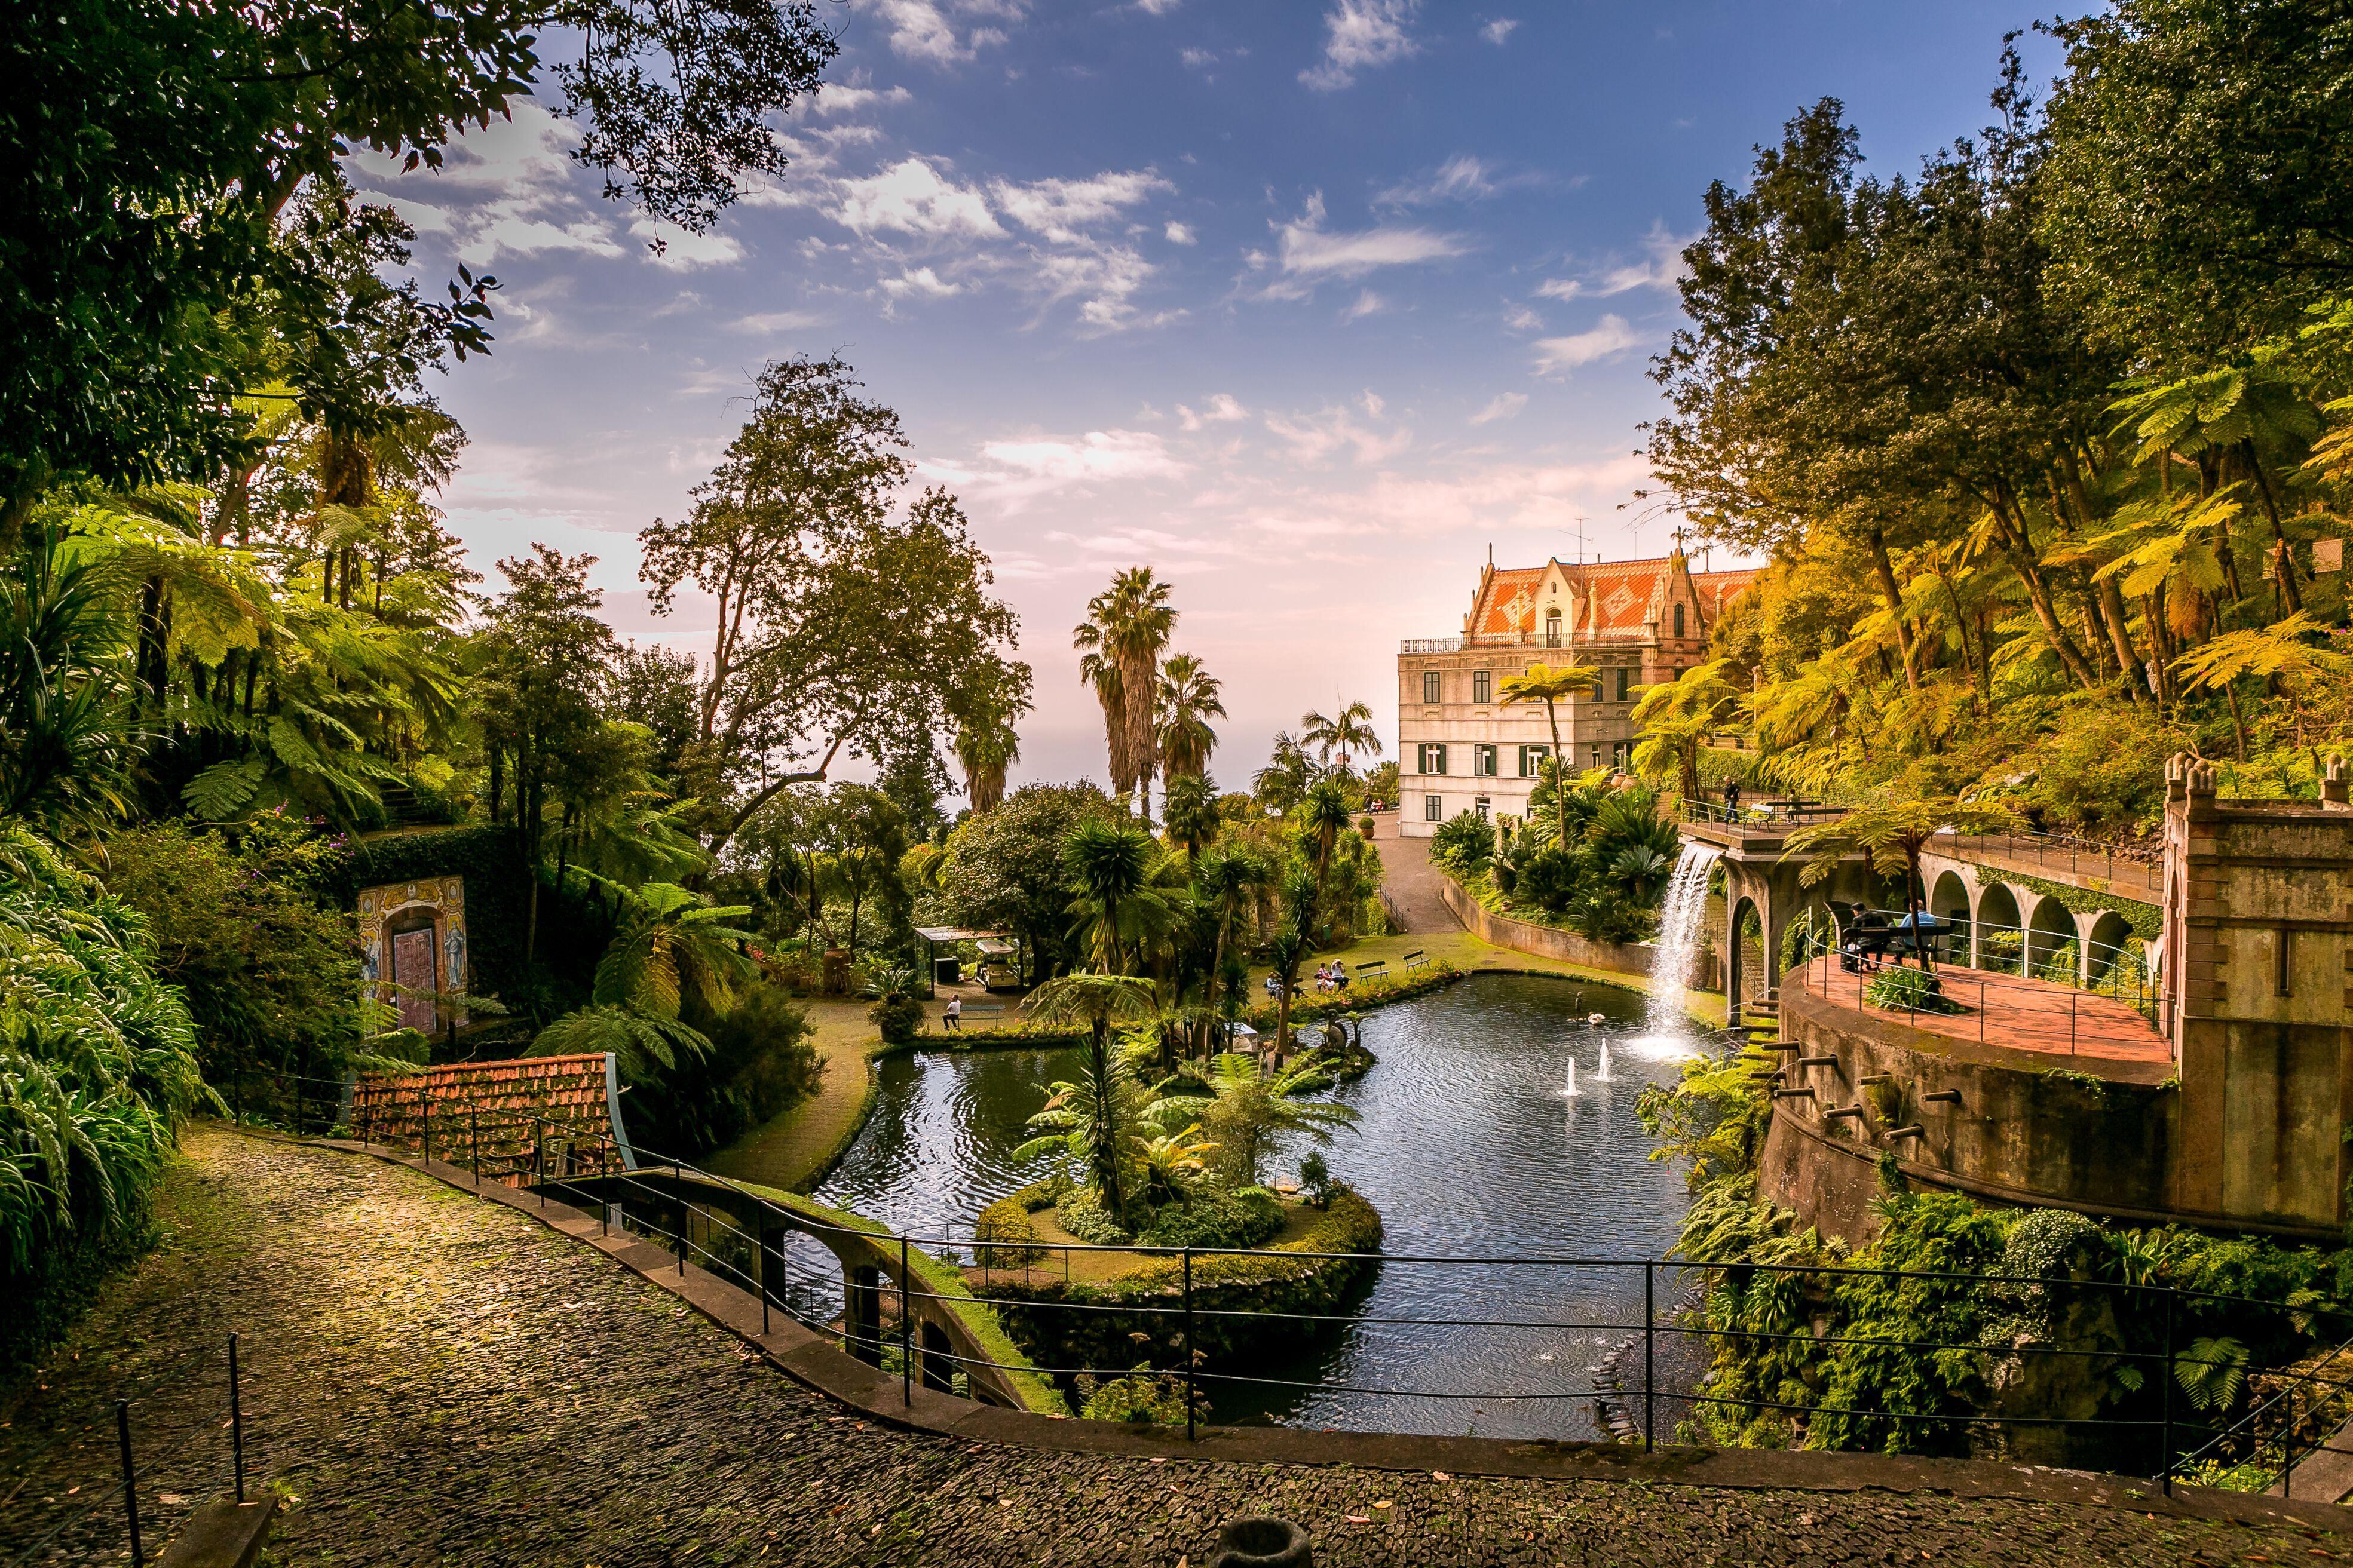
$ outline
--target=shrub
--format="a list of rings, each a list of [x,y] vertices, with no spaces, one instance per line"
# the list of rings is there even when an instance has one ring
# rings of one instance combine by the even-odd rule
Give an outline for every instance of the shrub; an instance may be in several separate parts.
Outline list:
[[[690,1009],[687,1021],[708,1039],[710,1049],[699,1059],[681,1054],[674,1067],[635,1087],[625,1103],[625,1120],[640,1143],[691,1157],[723,1145],[815,1091],[824,1070],[806,1016],[781,985],[764,981],[747,987],[726,1015],[711,1015],[699,1006]]]
[[[1926,1013],[1956,1013],[1962,1010],[1959,1004],[1944,995],[1936,977],[1917,969],[1890,965],[1876,972],[1864,991],[1866,1004],[1890,1011]]]
[[[1187,1418],[1183,1377],[1173,1373],[1155,1373],[1149,1362],[1139,1362],[1129,1375],[1101,1384],[1090,1373],[1079,1373],[1074,1383],[1082,1403],[1082,1415],[1084,1419],[1129,1424],[1183,1426]],[[1207,1399],[1200,1400],[1206,1415]]]
[[[924,1012],[923,1002],[910,995],[893,994],[876,1001],[869,1012],[868,1017],[877,1027],[884,1043],[904,1046],[915,1039],[922,1032]]]
[[[1535,906],[1549,913],[1566,909],[1577,896],[1582,880],[1582,868],[1577,857],[1557,847],[1545,847],[1525,858],[1519,864],[1514,893],[1517,902]]]
[[[1142,1244],[1165,1247],[1253,1247],[1273,1237],[1282,1230],[1286,1219],[1281,1200],[1262,1187],[1229,1188],[1206,1183],[1184,1201],[1161,1205],[1138,1227],[1135,1239]]]
[[[1368,815],[1360,818],[1357,824],[1358,831],[1365,839],[1369,840],[1376,838],[1377,826],[1376,819]]]
[[[987,1268],[1026,1268],[1044,1260],[1048,1250],[1040,1244],[1037,1228],[1029,1216],[1039,1209],[1052,1206],[1052,1190],[1050,1184],[1038,1184],[1017,1192],[986,1207],[975,1220],[976,1266]]]
[[[1091,1189],[1075,1185],[1055,1204],[1056,1216],[1065,1230],[1082,1240],[1095,1245],[1114,1246],[1126,1245],[1133,1237],[1103,1206],[1098,1195]]]
[[[1492,824],[1472,811],[1465,811],[1442,824],[1432,837],[1431,858],[1461,875],[1472,876],[1486,867],[1494,857],[1495,837]]]

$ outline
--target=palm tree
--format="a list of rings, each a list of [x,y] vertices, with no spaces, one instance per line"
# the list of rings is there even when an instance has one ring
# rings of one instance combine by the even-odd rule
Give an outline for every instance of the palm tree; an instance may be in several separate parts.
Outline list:
[[[1194,897],[1198,905],[1211,910],[1215,922],[1205,1030],[1215,1026],[1217,987],[1222,984],[1226,959],[1240,913],[1271,880],[1271,868],[1264,855],[1246,845],[1215,852],[1194,862]],[[1229,994],[1226,999],[1230,1013],[1234,997]]]
[[[1879,877],[1904,877],[1906,906],[1915,954],[1925,969],[1930,965],[1920,934],[1920,861],[1926,843],[1947,827],[1968,835],[2004,831],[2015,825],[2015,816],[2007,808],[1946,796],[1884,802],[1853,808],[1841,816],[1800,829],[1787,839],[1781,859],[1805,856],[1800,886],[1813,887],[1831,875],[1843,858],[1860,853]]]
[[[976,815],[986,815],[1003,801],[1009,765],[1019,760],[1019,742],[1014,721],[1026,705],[1018,708],[991,701],[958,717],[953,748],[965,774],[967,797]]]
[[[1155,722],[1158,694],[1156,676],[1160,657],[1173,633],[1178,613],[1169,605],[1170,586],[1155,579],[1149,566],[1136,566],[1117,573],[1110,587],[1090,603],[1091,624],[1101,626],[1103,651],[1116,662],[1129,765],[1140,817],[1149,821],[1149,789],[1158,753]]]
[[[1335,1129],[1355,1124],[1359,1113],[1350,1106],[1305,1097],[1331,1082],[1320,1055],[1311,1051],[1285,1068],[1265,1068],[1253,1055],[1228,1052],[1212,1058],[1205,1074],[1192,1080],[1190,1092],[1167,1093],[1167,1084],[1144,1114],[1164,1125],[1186,1122],[1199,1124],[1218,1140],[1230,1180],[1237,1185],[1256,1185],[1269,1148],[1281,1134],[1301,1134],[1322,1145],[1331,1143]]]
[[[1155,845],[1147,834],[1128,823],[1085,822],[1071,829],[1061,844],[1061,859],[1076,895],[1069,910],[1081,920],[1073,934],[1086,945],[1095,967],[1109,974],[1122,972],[1151,939],[1166,932],[1175,917],[1166,890],[1156,886]]]
[[[1315,765],[1296,735],[1278,731],[1273,738],[1270,763],[1252,776],[1253,794],[1262,805],[1278,813],[1287,813],[1301,798],[1314,776]]]
[[[1192,654],[1173,655],[1160,668],[1155,739],[1164,767],[1164,791],[1179,776],[1204,774],[1218,739],[1208,720],[1228,716],[1220,700],[1220,684]]]
[[[1112,794],[1124,796],[1134,787],[1134,769],[1128,746],[1124,698],[1118,659],[1109,649],[1109,631],[1101,617],[1104,608],[1104,595],[1090,602],[1090,619],[1073,629],[1074,647],[1081,651],[1080,676],[1082,683],[1092,687],[1103,714]]]
[[[1048,1125],[1050,1135],[1018,1148],[1016,1158],[1027,1158],[1059,1144],[1089,1169],[1098,1195],[1115,1217],[1124,1210],[1120,1157],[1133,1119],[1127,1088],[1134,1082],[1124,1063],[1113,1048],[1109,1033],[1113,1021],[1142,1022],[1153,1017],[1157,1003],[1150,982],[1137,978],[1107,974],[1071,974],[1047,982],[1031,994],[1023,1006],[1039,1023],[1050,1026],[1084,1022],[1088,1030],[1081,1083],[1058,1087],[1036,1125]],[[1045,1116],[1069,1110],[1069,1120],[1059,1128],[1041,1121]]]
[[[1214,784],[1203,774],[1179,773],[1167,780],[1164,798],[1164,825],[1170,837],[1185,847],[1189,859],[1198,858],[1205,847],[1216,837],[1221,824]]]
[[[1644,738],[1634,752],[1633,764],[1638,774],[1655,783],[1672,770],[1685,801],[1697,801],[1702,792],[1697,772],[1697,755],[1705,737],[1740,694],[1724,676],[1730,661],[1719,659],[1691,668],[1674,679],[1645,688],[1629,718]]]
[[[1345,703],[1333,718],[1312,710],[1303,716],[1303,743],[1317,748],[1319,757],[1329,765],[1335,752],[1338,755],[1338,770],[1344,773],[1348,771],[1353,754],[1359,751],[1377,756],[1382,751],[1382,742],[1372,726],[1373,711],[1367,704],[1360,700]]]
[[[1591,666],[1571,663],[1556,668],[1544,664],[1532,664],[1523,675],[1505,677],[1500,684],[1500,700],[1508,706],[1541,701],[1544,705],[1551,737],[1551,755],[1556,764],[1566,766],[1558,734],[1556,703],[1593,689],[1599,680],[1599,671]],[[1556,831],[1561,847],[1568,847],[1565,792],[1556,789]]]

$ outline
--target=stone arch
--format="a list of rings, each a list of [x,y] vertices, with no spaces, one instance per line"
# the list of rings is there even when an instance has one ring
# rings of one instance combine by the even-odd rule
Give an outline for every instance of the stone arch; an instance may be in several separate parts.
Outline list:
[[[2055,897],[2045,895],[2033,902],[2026,922],[2026,973],[2040,978],[2055,963],[2068,956],[2067,949],[2074,947],[2072,983],[2080,977],[2081,951],[2073,913]]]
[[[953,1392],[954,1352],[945,1331],[935,1322],[925,1321],[920,1326],[918,1336],[920,1376],[923,1386],[940,1392]]]
[[[1763,934],[1767,928],[1765,906],[1757,895],[1743,891],[1735,893],[1727,909],[1725,962],[1728,1016],[1736,1022],[1743,1008],[1764,994],[1771,986]]]
[[[1973,927],[1974,945],[1979,968],[2000,973],[2019,973],[2023,960],[2024,924],[2016,895],[2007,884],[1992,882],[1981,886],[1976,906]]]
[[[1928,891],[1927,911],[1950,924],[1952,931],[1944,944],[1947,952],[1965,954],[1968,963],[1975,967],[1974,919],[1968,880],[1956,870],[1947,869],[1936,877]]]
[[[1803,964],[1810,957],[1835,951],[1841,938],[1841,923],[1831,902],[1816,891],[1785,925],[1778,951],[1778,971],[1784,973]]]
[[[2126,977],[2116,973],[2120,962],[2129,970],[2137,968],[2143,962],[2130,946],[2134,934],[2130,922],[2114,909],[2098,911],[2084,929],[2084,983],[2087,987],[2096,987],[2112,980],[2122,981]]]

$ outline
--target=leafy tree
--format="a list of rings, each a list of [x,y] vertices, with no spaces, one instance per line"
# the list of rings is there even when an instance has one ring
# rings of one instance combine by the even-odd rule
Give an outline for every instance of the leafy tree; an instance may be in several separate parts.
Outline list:
[[[132,772],[147,737],[137,719],[123,624],[117,615],[107,576],[94,562],[64,559],[53,535],[16,552],[0,582],[0,816],[28,820],[58,833],[89,831],[127,812],[134,788]]]
[[[607,191],[691,229],[707,226],[745,175],[779,175],[786,155],[765,118],[815,88],[838,46],[813,5],[738,0],[659,6],[640,0],[479,0],[427,10],[389,0],[332,7],[294,0],[255,5],[73,0],[0,19],[0,53],[15,88],[0,109],[0,137],[14,152],[0,180],[1,332],[13,347],[0,385],[0,551],[12,547],[26,508],[56,479],[82,473],[116,488],[208,476],[238,455],[253,426],[235,399],[288,370],[305,416],[334,422],[380,404],[379,366],[348,360],[333,263],[318,254],[326,237],[286,222],[287,205],[308,185],[331,182],[350,148],[437,168],[452,134],[511,111],[547,70],[583,132],[575,157],[611,174]],[[462,271],[447,304],[398,289],[398,310],[413,323],[412,363],[486,348],[489,280]],[[284,343],[308,348],[289,366],[256,353],[241,311],[265,300]],[[537,40],[553,31],[579,42],[576,55],[545,68]]]
[[[879,903],[892,929],[892,946],[902,950],[912,942],[908,895],[897,869],[909,846],[905,815],[876,788],[855,784],[832,785],[812,825],[825,857],[819,875],[833,891],[848,896],[850,905],[847,939],[849,953],[856,955],[860,910],[870,898]]]
[[[1155,885],[1159,852],[1148,834],[1124,822],[1081,821],[1064,838],[1060,855],[1074,895],[1069,911],[1079,919],[1072,933],[1100,972],[1118,974],[1141,964],[1153,943],[1171,929],[1176,912],[1168,892]]]
[[[1207,845],[1215,840],[1222,822],[1213,781],[1199,773],[1179,773],[1171,776],[1166,786],[1164,799],[1165,826],[1169,837],[1185,847],[1189,858],[1198,858]]]
[[[773,795],[797,783],[822,782],[840,754],[876,756],[887,737],[946,730],[954,714],[1028,689],[1028,672],[996,651],[1015,634],[1013,613],[987,593],[993,579],[955,499],[942,489],[924,491],[900,515],[890,509],[908,473],[896,413],[863,397],[845,361],[802,359],[770,363],[758,379],[752,413],[681,522],[657,521],[641,532],[644,575],[657,613],[669,613],[680,584],[691,581],[715,601],[715,637],[696,722],[702,776],[690,782],[715,805],[705,842],[715,854]]]
[[[1113,821],[1118,815],[1114,803],[1094,785],[1085,784],[1029,784],[1013,792],[993,813],[968,818],[951,834],[940,879],[940,908],[948,921],[976,929],[1007,930],[1018,934],[1041,976],[1057,974],[1078,960],[1068,941],[1071,893],[1062,857],[1063,841],[1082,823]]]
[[[1557,668],[1541,664],[1532,665],[1522,674],[1505,677],[1499,684],[1499,700],[1506,706],[1542,702],[1550,732],[1550,759],[1562,759],[1556,704],[1593,689],[1599,680],[1599,671],[1593,667],[1572,663]],[[1556,796],[1556,820],[1558,842],[1565,846],[1570,842],[1564,803]]]
[[[569,759],[601,733],[605,723],[596,700],[612,648],[611,631],[595,612],[601,607],[601,595],[586,582],[595,556],[568,557],[546,545],[535,543],[533,555],[501,561],[510,589],[491,605],[480,646],[480,668],[470,689],[490,763],[489,814],[497,822],[510,810],[520,832],[524,868],[529,875],[525,941],[526,963],[535,952],[538,920],[538,869],[543,862],[551,801]]]
[[[1715,729],[1739,696],[1725,676],[1727,662],[1719,658],[1683,671],[1673,679],[1644,689],[1629,718],[1641,737],[1631,758],[1635,771],[1645,779],[1658,781],[1672,772],[1685,801],[1696,801],[1702,793],[1697,769],[1698,752],[1708,732]]]

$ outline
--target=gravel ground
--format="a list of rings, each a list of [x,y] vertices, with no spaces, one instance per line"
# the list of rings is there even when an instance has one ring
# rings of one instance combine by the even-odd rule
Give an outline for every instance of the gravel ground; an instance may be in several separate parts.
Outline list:
[[[111,1401],[132,1392],[150,1555],[185,1510],[227,1481],[225,1334],[240,1331],[251,1472],[291,1500],[269,1560],[339,1565],[738,1563],[1207,1564],[1219,1521],[1250,1510],[1277,1511],[1310,1528],[1320,1564],[1899,1563],[2052,1564],[2317,1561],[2338,1553],[2340,1538],[2037,1502],[1882,1493],[1766,1492],[1065,1456],[898,1433],[863,1422],[750,1358],[736,1342],[609,1260],[513,1214],[374,1160],[196,1129],[163,1202],[171,1240],[124,1279],[51,1363],[0,1397],[0,1562],[92,1563],[127,1558]]]

